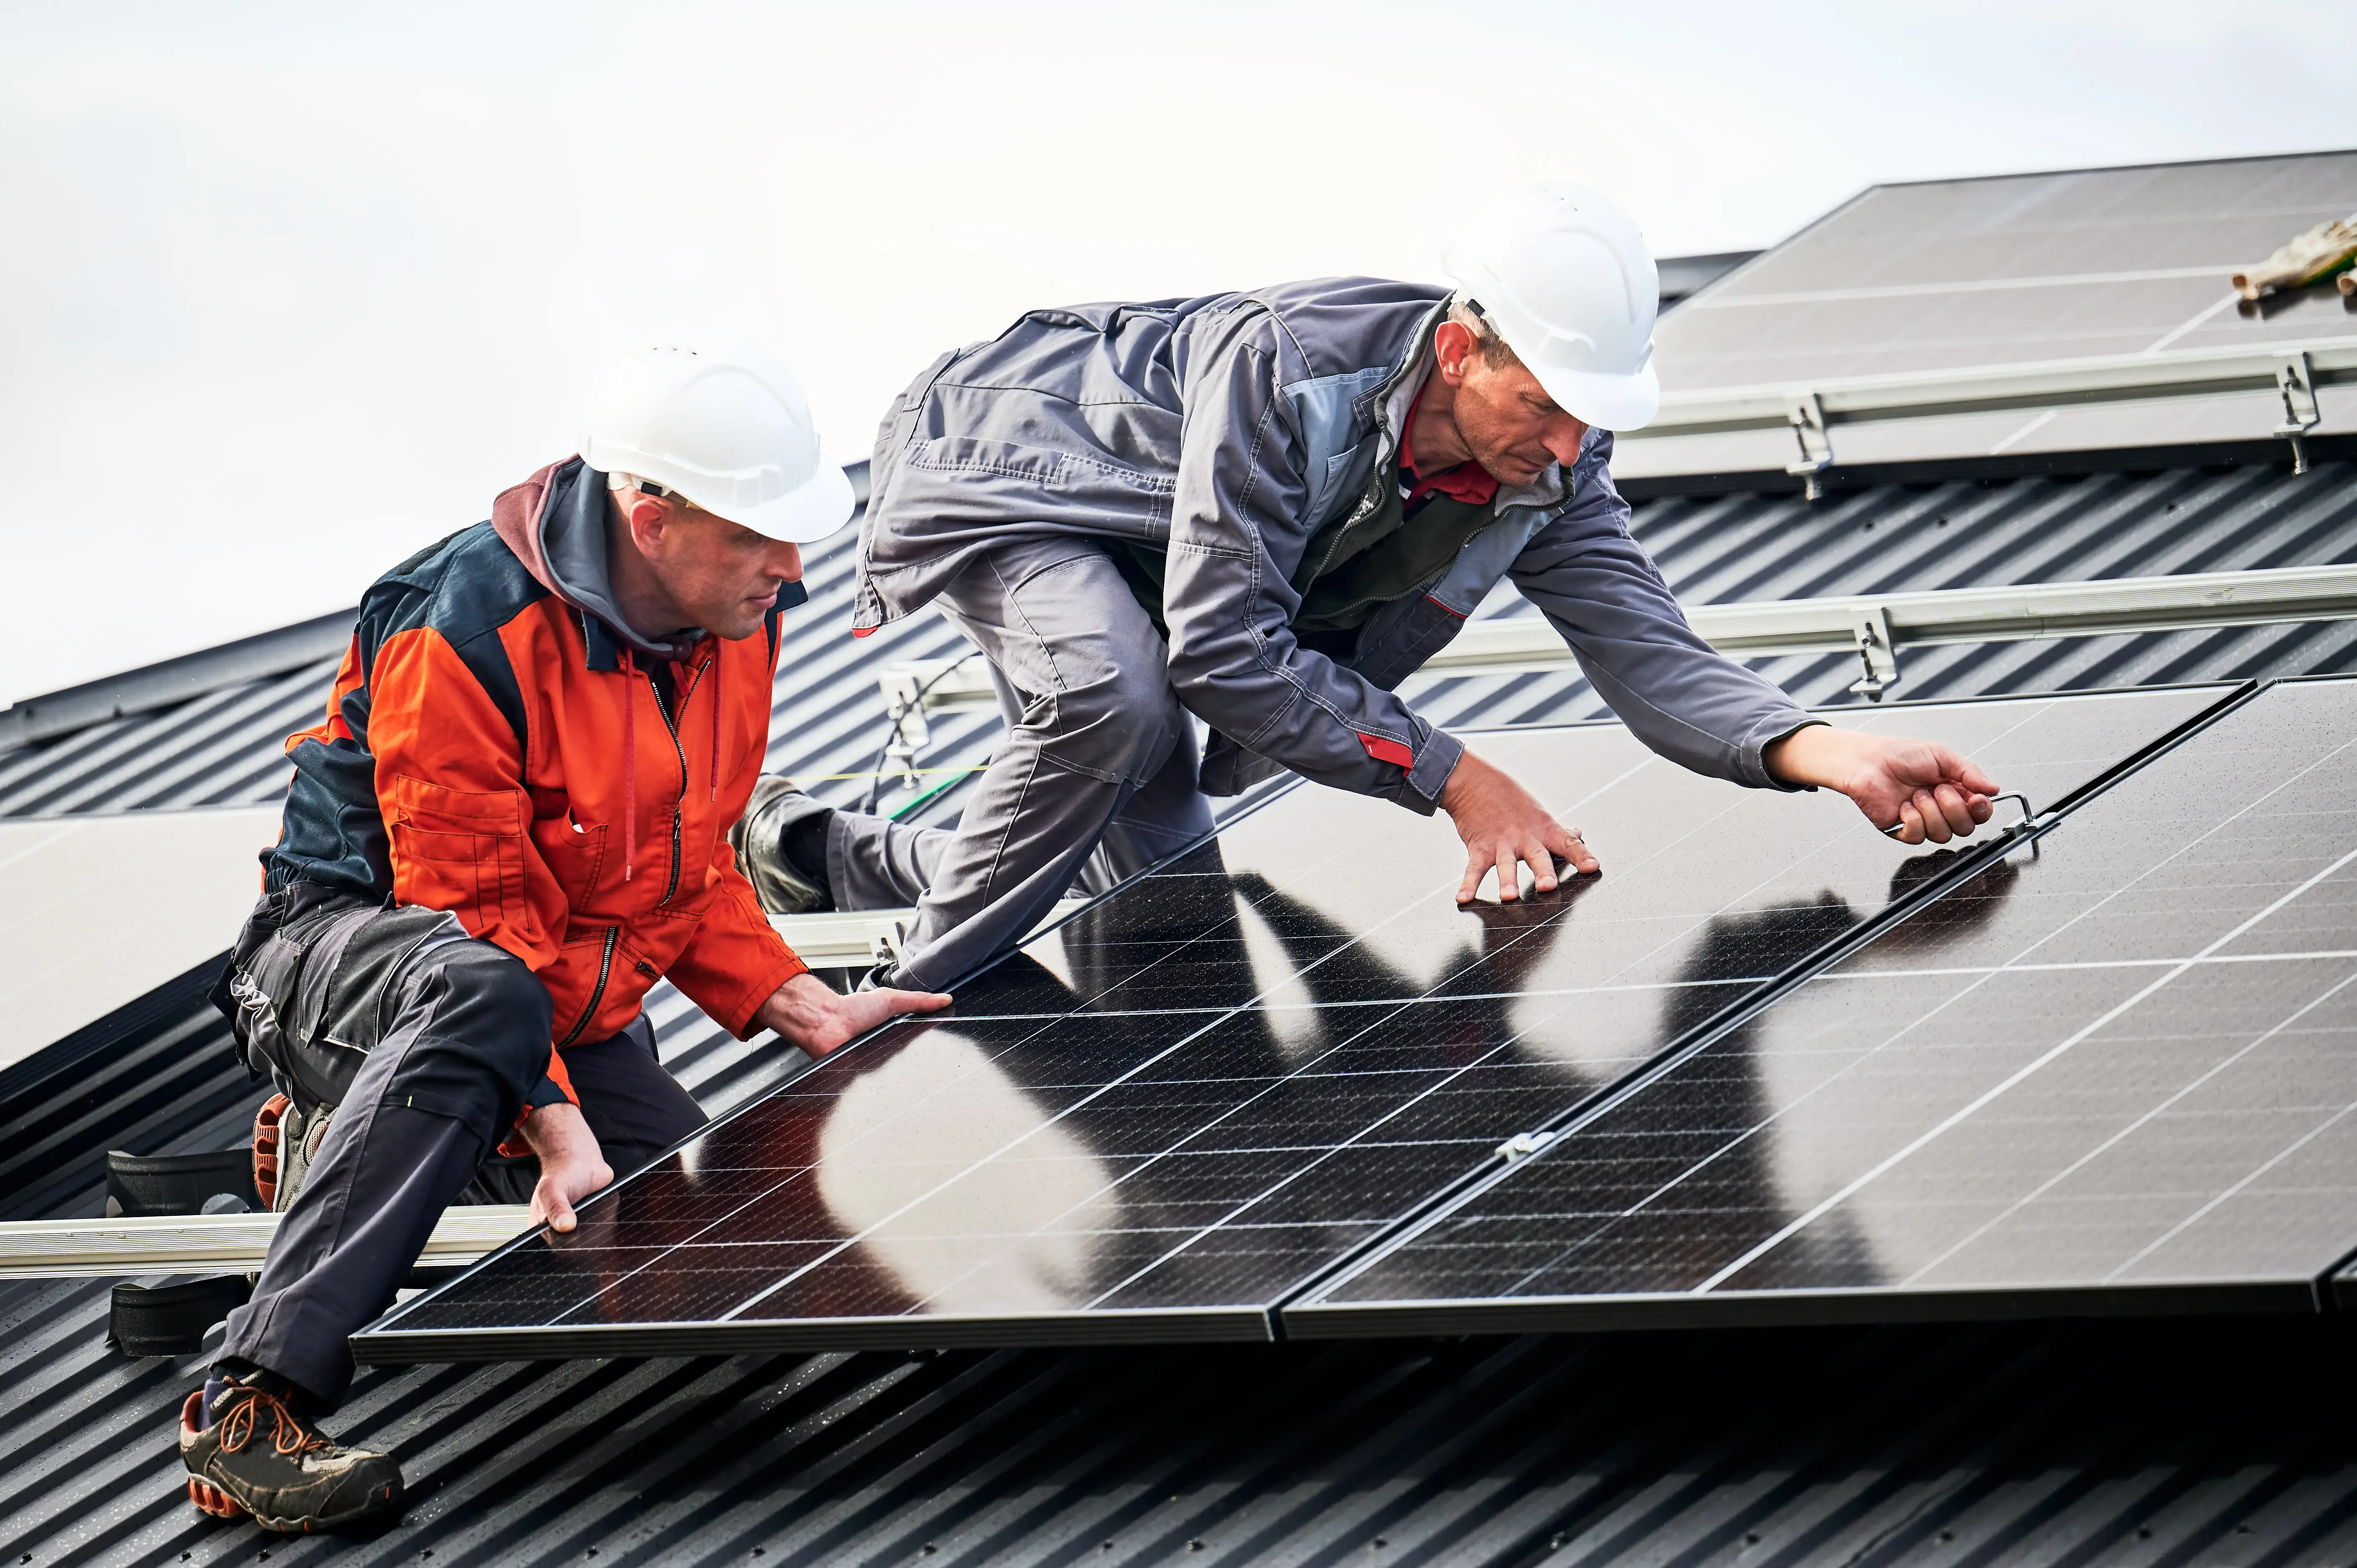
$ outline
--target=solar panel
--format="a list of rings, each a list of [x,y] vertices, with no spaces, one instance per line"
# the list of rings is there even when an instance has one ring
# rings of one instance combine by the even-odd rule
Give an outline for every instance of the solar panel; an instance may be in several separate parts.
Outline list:
[[[2317,1305],[2330,1273],[2357,1243],[2357,682],[2275,685],[2090,800],[2045,833],[1735,1028],[1579,1119],[1546,1147],[1284,1315],[1288,1333],[1308,1337],[1603,1323]]]
[[[2228,277],[2316,223],[2357,212],[2357,152],[1877,186],[1666,314],[1657,331],[1657,364],[1669,392],[1762,385],[1794,386],[1856,376],[1952,370],[2098,356],[2154,354],[2357,336],[2357,324],[2331,288],[2291,292],[2246,307],[2229,288]],[[2266,439],[2283,413],[2270,392],[2164,403],[1996,413],[1841,426],[1835,449],[1844,464]],[[1624,438],[1615,460],[1616,476],[1780,469],[1795,453],[1787,433]],[[2357,429],[2350,409],[2326,406],[2324,431]]]
[[[1524,779],[1607,855],[1608,873],[1520,904],[1453,905],[1462,851],[1444,819],[1418,820],[1384,802],[1297,788],[960,989],[955,1017],[901,1024],[843,1052],[586,1206],[576,1233],[535,1237],[391,1316],[354,1341],[363,1359],[1268,1337],[1275,1304],[1487,1160],[1501,1141],[1564,1112],[1956,859],[1908,849],[1868,832],[1840,797],[1740,790],[1654,759],[1616,725],[1487,734],[1476,746]],[[1859,721],[1950,741],[2039,800],[2059,797],[2220,699],[2217,688],[1897,708]]]

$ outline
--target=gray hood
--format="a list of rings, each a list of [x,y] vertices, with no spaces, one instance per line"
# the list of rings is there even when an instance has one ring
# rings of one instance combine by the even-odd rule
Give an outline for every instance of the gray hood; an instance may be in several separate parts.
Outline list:
[[[608,565],[609,509],[606,474],[590,468],[577,456],[545,467],[497,499],[492,520],[495,530],[537,580],[575,607],[595,617],[637,653],[663,661],[682,660],[706,634],[701,628],[680,628],[651,637],[627,622],[614,599]]]

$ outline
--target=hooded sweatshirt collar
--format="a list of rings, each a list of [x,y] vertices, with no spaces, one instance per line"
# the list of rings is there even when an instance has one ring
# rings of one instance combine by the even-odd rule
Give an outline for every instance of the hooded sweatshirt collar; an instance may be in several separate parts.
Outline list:
[[[537,581],[582,614],[590,669],[619,669],[620,649],[625,645],[643,659],[683,661],[707,634],[700,628],[686,628],[651,638],[628,624],[615,600],[607,562],[608,506],[606,477],[576,456],[544,467],[496,499],[491,520],[496,532]]]

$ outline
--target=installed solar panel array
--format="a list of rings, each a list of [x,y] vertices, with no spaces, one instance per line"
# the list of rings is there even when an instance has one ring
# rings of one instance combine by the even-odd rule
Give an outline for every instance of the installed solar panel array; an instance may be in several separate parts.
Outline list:
[[[1609,869],[1521,904],[1456,908],[1454,834],[1382,803],[1297,787],[960,989],[956,1015],[885,1029],[707,1130],[680,1154],[586,1204],[579,1231],[528,1239],[358,1337],[364,1359],[1373,1334],[1735,1315],[1799,1316],[2031,1310],[2046,1305],[2307,1305],[2357,1239],[2357,683],[2318,682],[1918,706],[1867,720],[1967,748],[2008,785],[2066,807],[2040,834],[1964,853],[1908,850],[1870,833],[1839,797],[1749,792],[1681,773],[1607,725],[1493,735],[1477,743],[1588,833]]]
[[[1763,386],[1800,390],[1848,377],[1950,371],[2098,357],[2168,355],[2357,337],[2357,320],[2330,285],[2242,303],[2228,280],[2309,227],[2357,211],[2357,152],[1877,186],[1674,308],[1657,331],[1657,361],[1669,392]],[[1835,439],[1842,462],[1853,464],[2266,440],[2284,414],[2276,394],[2264,391],[2159,403],[1983,413],[1841,427]],[[1617,478],[1780,469],[1795,453],[1789,433],[1623,437],[1613,467]],[[2329,393],[2322,431],[2357,430],[2357,408]]]

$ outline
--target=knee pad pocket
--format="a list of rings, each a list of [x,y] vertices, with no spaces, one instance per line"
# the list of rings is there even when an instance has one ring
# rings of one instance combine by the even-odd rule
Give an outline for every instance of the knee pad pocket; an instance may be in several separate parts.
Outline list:
[[[403,1036],[404,1058],[388,1081],[383,1101],[459,1119],[490,1145],[512,1122],[527,1095],[545,1072],[550,1049],[552,1004],[546,989],[518,960],[486,943],[469,940],[425,955],[425,968],[410,992],[409,1007],[423,1013],[388,1031],[387,1045]]]

